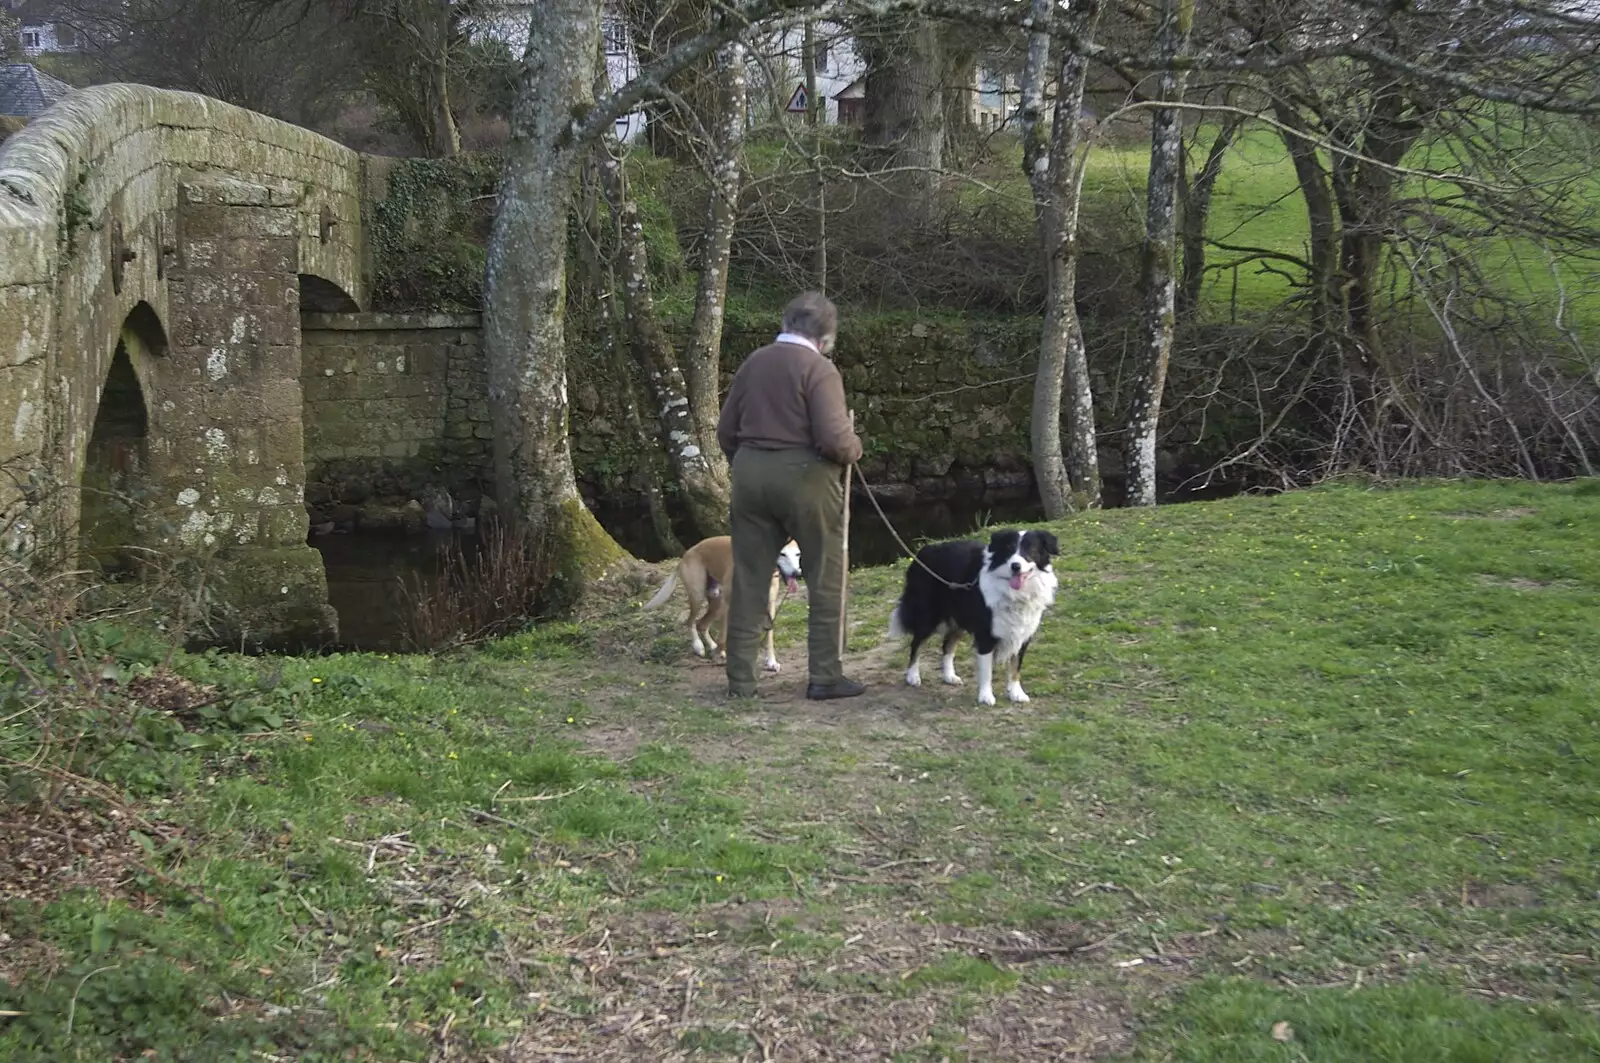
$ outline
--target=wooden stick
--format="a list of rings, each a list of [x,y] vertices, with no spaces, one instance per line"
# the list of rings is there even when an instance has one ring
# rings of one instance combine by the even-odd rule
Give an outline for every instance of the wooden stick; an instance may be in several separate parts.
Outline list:
[[[843,579],[841,588],[839,626],[839,656],[842,669],[847,639],[847,606],[849,590],[849,529],[851,484],[854,464],[846,465],[844,476],[841,563],[843,567]],[[854,432],[854,414],[852,409],[849,413],[850,429]]]

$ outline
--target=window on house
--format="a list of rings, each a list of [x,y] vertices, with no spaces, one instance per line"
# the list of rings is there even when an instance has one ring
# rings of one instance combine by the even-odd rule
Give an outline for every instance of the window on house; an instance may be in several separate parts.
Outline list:
[[[32,48],[36,48],[40,46],[40,34],[36,31],[26,31],[22,33],[22,42],[24,47]]]
[[[608,19],[603,23],[604,45],[606,53],[612,55],[626,54],[628,41],[626,26],[620,19]]]
[[[75,37],[74,32],[70,26],[58,25],[55,30],[55,36],[58,47],[65,49],[74,47],[75,43]]]
[[[815,47],[814,62],[816,71],[820,73],[830,73],[830,45],[826,42],[818,42]]]

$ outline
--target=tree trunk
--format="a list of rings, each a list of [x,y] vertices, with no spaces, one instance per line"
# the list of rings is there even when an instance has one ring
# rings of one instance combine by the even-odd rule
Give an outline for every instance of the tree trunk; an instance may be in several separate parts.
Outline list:
[[[1343,311],[1350,335],[1358,342],[1362,375],[1389,368],[1378,326],[1376,301],[1379,271],[1394,214],[1394,194],[1399,181],[1394,168],[1400,165],[1421,132],[1422,124],[1406,116],[1406,96],[1385,70],[1372,69],[1371,110],[1357,136],[1345,138],[1348,152],[1336,154],[1332,169],[1334,199],[1340,215],[1339,264]]]
[[[1243,123],[1243,115],[1227,114],[1211,146],[1204,164],[1192,181],[1186,181],[1180,171],[1180,190],[1183,194],[1181,216],[1181,281],[1178,288],[1176,310],[1179,320],[1190,321],[1196,316],[1205,279],[1207,226],[1212,195],[1227,153]]]
[[[718,480],[699,441],[686,381],[671,344],[656,315],[649,281],[648,254],[638,207],[629,194],[620,156],[623,149],[609,134],[597,148],[602,185],[618,226],[622,287],[630,346],[637,360],[646,368],[656,407],[662,437],[693,523],[702,536],[724,535],[728,529],[730,495],[728,479]]]
[[[434,127],[435,149],[441,157],[455,157],[461,153],[461,142],[459,129],[451,109],[447,60],[441,58],[429,64],[433,83],[432,100]]]
[[[1031,36],[1023,80],[1021,116],[1023,128],[1024,169],[1034,193],[1036,222],[1047,272],[1047,290],[1031,418],[1033,466],[1046,517],[1056,520],[1080,508],[1098,507],[1101,494],[1092,388],[1081,326],[1076,309],[1077,236],[1082,179],[1081,124],[1087,65],[1082,56],[1070,52],[1061,60],[1050,139],[1046,141],[1043,121],[1044,91],[1049,63],[1051,0],[1033,0],[1031,15],[1037,31]],[[1078,34],[1090,33],[1098,17],[1098,5],[1084,2],[1069,15]],[[1067,442],[1063,453],[1063,392],[1068,396],[1066,407]]]
[[[1156,504],[1156,448],[1161,404],[1174,333],[1176,223],[1180,159],[1183,145],[1181,112],[1177,107],[1159,106],[1152,113],[1151,153],[1147,189],[1146,228],[1141,270],[1141,329],[1124,437],[1124,458],[1127,506],[1152,506]],[[1157,51],[1165,58],[1175,58],[1185,45],[1192,20],[1194,0],[1165,0],[1158,32]],[[1187,74],[1168,70],[1158,75],[1157,101],[1164,103],[1182,100]]]
[[[453,14],[448,0],[441,0],[430,13],[434,18],[429,35],[430,54],[426,56],[432,88],[433,120],[437,150],[445,157],[455,157],[461,153],[460,132],[451,107],[450,76]]]
[[[941,27],[931,20],[917,20],[908,26],[901,22],[878,22],[858,34],[857,40],[867,65],[863,138],[866,145],[877,150],[879,168],[898,170],[887,183],[904,199],[908,213],[922,221],[932,217],[944,154],[945,131],[942,89],[945,69]]]
[[[1291,103],[1282,99],[1273,99],[1274,116],[1282,127],[1280,134],[1293,163],[1301,193],[1307,209],[1309,238],[1307,291],[1313,332],[1320,346],[1337,340],[1337,330],[1332,316],[1336,301],[1336,279],[1338,256],[1338,243],[1334,202],[1327,171],[1320,158],[1315,142],[1315,132]]]
[[[564,336],[565,276],[568,223],[581,147],[570,138],[572,107],[590,100],[600,28],[600,0],[547,0],[534,7],[496,212],[487,252],[483,321],[489,397],[494,427],[494,460],[498,501],[507,518],[545,533],[552,540],[567,593],[574,598],[583,594],[586,584],[628,556],[586,509],[577,488],[570,448]]]
[[[669,556],[682,556],[684,549],[674,531],[661,484],[663,477],[658,466],[664,465],[659,436],[648,430],[639,412],[638,390],[633,369],[621,346],[617,343],[618,325],[613,315],[614,299],[604,298],[599,301],[605,361],[618,380],[623,403],[625,420],[628,431],[639,447],[639,459],[633,472],[637,483],[644,491],[653,532],[663,551]]]
[[[579,266],[573,301],[574,308],[592,308],[588,323],[601,354],[600,362],[618,383],[614,386],[621,398],[626,430],[637,449],[638,459],[631,473],[631,484],[643,492],[657,542],[668,556],[680,556],[684,550],[676,537],[661,486],[665,479],[666,463],[658,433],[647,429],[639,414],[639,398],[635,370],[618,339],[620,326],[615,310],[617,288],[613,267],[617,240],[601,226],[600,209],[599,169],[592,157],[582,164],[580,220],[586,235],[576,252]]]
[[[972,115],[977,69],[977,46],[964,26],[948,26],[942,40],[946,65],[944,80],[941,90],[946,157],[951,165],[959,165],[970,158],[970,152],[978,144],[978,132]]]
[[[696,437],[714,479],[728,489],[731,482],[729,470],[716,439],[716,428],[720,413],[721,351],[732,241],[737,222],[742,172],[742,149],[748,102],[744,47],[736,42],[724,47],[719,55],[721,97],[717,125],[713,128],[712,161],[713,168],[695,304],[685,355],[688,389]]]

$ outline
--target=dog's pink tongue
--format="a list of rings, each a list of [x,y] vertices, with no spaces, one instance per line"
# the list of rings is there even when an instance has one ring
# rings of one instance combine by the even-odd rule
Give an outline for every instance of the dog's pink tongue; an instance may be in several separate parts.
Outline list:
[[[793,577],[788,577],[788,589],[791,594],[797,593],[799,588],[797,579]]]
[[[1013,575],[1009,582],[1011,589],[1016,590],[1022,590],[1028,578],[1029,573],[1023,572]]]

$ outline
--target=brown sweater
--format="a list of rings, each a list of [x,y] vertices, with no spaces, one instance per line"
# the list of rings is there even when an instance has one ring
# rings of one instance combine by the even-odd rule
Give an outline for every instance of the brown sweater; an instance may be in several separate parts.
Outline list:
[[[787,343],[773,343],[752,353],[736,373],[723,406],[717,432],[719,445],[730,461],[741,445],[763,450],[812,449],[828,460],[844,465],[859,461],[863,444],[851,427],[841,375],[830,359],[805,346]]]

